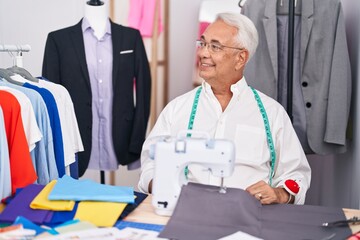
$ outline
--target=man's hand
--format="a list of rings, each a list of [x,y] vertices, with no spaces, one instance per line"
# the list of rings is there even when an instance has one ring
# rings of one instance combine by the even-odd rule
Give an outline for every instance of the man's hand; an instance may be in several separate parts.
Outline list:
[[[261,204],[269,204],[284,203],[288,203],[289,198],[290,198],[290,194],[283,188],[273,188],[263,181],[260,181],[248,187],[246,190],[248,192],[261,202]],[[292,198],[290,202],[289,203],[293,203],[294,199]]]

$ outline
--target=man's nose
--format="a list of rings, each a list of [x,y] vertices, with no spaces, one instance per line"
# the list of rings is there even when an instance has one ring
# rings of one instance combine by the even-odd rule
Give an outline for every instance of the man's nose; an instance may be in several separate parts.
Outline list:
[[[208,57],[210,55],[209,48],[209,44],[207,44],[202,48],[198,48],[198,53],[197,53],[200,58],[203,57]]]

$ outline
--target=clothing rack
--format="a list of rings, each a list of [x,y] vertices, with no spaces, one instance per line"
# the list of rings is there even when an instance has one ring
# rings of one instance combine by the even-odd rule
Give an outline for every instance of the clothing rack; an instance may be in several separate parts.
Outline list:
[[[289,16],[288,33],[288,74],[287,78],[288,76],[287,82],[288,80],[287,97],[287,112],[289,116],[291,121],[293,122],[293,117],[292,110],[293,100],[292,102],[293,96],[293,65],[294,45],[294,29],[295,9],[295,3],[293,2],[297,0],[289,0],[289,13],[288,18]]]
[[[0,44],[0,52],[7,52],[12,56],[14,61],[13,64],[14,66],[23,67],[23,60],[22,53],[25,52],[29,52],[31,49],[30,45],[10,45]],[[11,53],[15,52],[18,54],[15,56]]]

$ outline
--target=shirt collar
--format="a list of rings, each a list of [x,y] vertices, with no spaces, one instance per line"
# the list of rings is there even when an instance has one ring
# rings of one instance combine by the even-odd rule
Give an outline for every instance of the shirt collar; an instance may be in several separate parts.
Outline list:
[[[82,21],[82,32],[84,33],[86,30],[91,29],[92,29],[92,28],[88,20],[84,17]],[[111,29],[110,20],[107,20],[106,23],[106,27],[105,27],[106,29],[105,34],[110,34],[111,36]]]
[[[242,77],[241,79],[234,84],[233,83],[230,87],[231,92],[235,95],[241,94],[248,86],[247,82],[246,81],[245,77]],[[212,92],[211,87],[211,85],[207,83],[207,82],[203,80],[202,85],[203,89],[207,92]]]

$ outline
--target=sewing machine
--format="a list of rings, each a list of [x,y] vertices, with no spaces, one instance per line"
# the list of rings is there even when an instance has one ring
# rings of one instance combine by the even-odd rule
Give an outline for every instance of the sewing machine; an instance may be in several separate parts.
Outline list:
[[[234,169],[235,155],[235,148],[233,142],[227,140],[211,139],[206,134],[206,137],[198,138],[179,137],[175,138],[169,137],[165,137],[152,144],[150,150],[150,156],[155,162],[155,173],[153,181],[152,194],[152,204],[155,208],[155,211],[158,215],[171,216],[177,202],[182,186],[188,182],[184,172],[186,167],[191,164],[198,164],[206,166],[213,175],[221,178],[221,185],[219,189],[219,193],[225,193],[226,189],[223,185],[223,178],[231,175]]]

